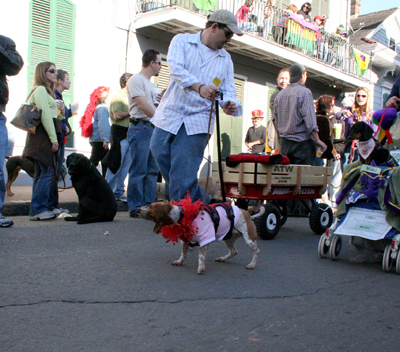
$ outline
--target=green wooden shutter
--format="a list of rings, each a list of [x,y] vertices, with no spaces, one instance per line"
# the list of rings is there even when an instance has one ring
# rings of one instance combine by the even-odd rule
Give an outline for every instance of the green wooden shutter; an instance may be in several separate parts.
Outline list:
[[[162,59],[162,67],[158,76],[156,78],[155,76],[154,83],[155,85],[162,90],[167,89],[167,88],[169,84],[169,78],[170,74],[168,65],[166,60],[164,59]]]
[[[28,76],[28,85],[30,90],[34,80],[34,74],[37,64],[44,61],[50,61],[55,63],[57,68],[68,71],[70,77],[73,83],[74,39],[75,35],[74,31],[75,23],[75,6],[70,0],[31,0],[30,45],[28,59],[29,63]],[[72,86],[71,91],[66,93],[67,96],[72,96]]]
[[[49,61],[54,62],[57,68],[67,71],[72,82],[70,90],[63,92],[64,101],[68,107],[73,100],[74,78],[74,49],[75,27],[75,5],[69,0],[32,0],[30,4],[30,9],[31,13],[30,20],[30,45],[28,55],[28,90],[30,93],[34,80],[34,74],[37,64],[44,61]],[[67,146],[72,146],[72,138],[69,138],[69,142]]]
[[[320,10],[321,8],[320,15],[326,14],[329,18],[329,0],[321,0],[321,5]]]
[[[53,60],[55,63],[57,68],[67,71],[72,82],[70,90],[63,92],[63,97],[66,103],[67,104],[71,103],[73,98],[74,66],[74,41],[75,35],[74,31],[75,25],[75,9],[73,4],[67,0],[54,0],[55,10],[55,27]]]
[[[28,55],[29,66],[28,69],[28,90],[30,91],[32,88],[34,80],[34,74],[37,64],[44,61],[49,61],[50,55],[50,45],[51,11],[51,0],[32,0],[30,6],[31,6],[30,43],[30,49]]]

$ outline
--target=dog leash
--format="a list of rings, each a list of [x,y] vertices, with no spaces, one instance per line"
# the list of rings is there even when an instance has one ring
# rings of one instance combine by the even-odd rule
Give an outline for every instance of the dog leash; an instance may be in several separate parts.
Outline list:
[[[207,143],[208,151],[209,158],[210,158],[211,154],[210,149],[210,143],[209,145],[210,138],[210,134],[211,126],[212,116],[214,105],[216,95],[215,91],[213,91],[212,96],[211,108],[210,110],[208,126],[208,130],[207,135],[208,133],[208,139]],[[207,174],[205,188],[204,187],[203,203],[205,203],[206,199],[207,192],[208,186],[209,177],[210,173],[210,159],[205,159],[207,160]]]

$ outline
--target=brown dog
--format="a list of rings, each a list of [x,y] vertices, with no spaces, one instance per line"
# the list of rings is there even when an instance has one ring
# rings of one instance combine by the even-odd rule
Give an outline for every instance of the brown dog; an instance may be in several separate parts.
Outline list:
[[[197,273],[200,274],[205,271],[205,258],[209,243],[223,240],[229,250],[228,254],[215,260],[219,262],[223,262],[234,256],[238,253],[234,245],[238,238],[242,237],[253,253],[252,261],[246,266],[247,270],[256,268],[257,257],[260,252],[256,243],[257,233],[255,225],[252,220],[250,214],[246,211],[232,205],[235,216],[234,225],[232,235],[228,240],[224,240],[226,236],[224,227],[228,221],[228,229],[230,226],[230,220],[226,220],[226,212],[222,207],[217,205],[215,209],[219,213],[221,221],[216,232],[210,214],[205,211],[201,211],[194,220],[192,226],[200,228],[196,235],[192,240],[197,241],[200,246],[198,261],[198,268]],[[150,207],[142,207],[140,214],[142,218],[156,222],[153,231],[160,234],[162,227],[178,223],[182,216],[181,209],[167,201],[150,204]],[[189,241],[182,241],[182,249],[180,258],[171,264],[181,266],[185,259],[189,248]]]
[[[29,159],[24,159],[20,156],[14,156],[9,158],[6,164],[7,173],[8,175],[8,179],[6,185],[7,196],[12,196],[15,194],[11,190],[11,186],[13,182],[17,179],[20,170],[24,170],[29,176],[33,178],[35,173],[35,165]]]

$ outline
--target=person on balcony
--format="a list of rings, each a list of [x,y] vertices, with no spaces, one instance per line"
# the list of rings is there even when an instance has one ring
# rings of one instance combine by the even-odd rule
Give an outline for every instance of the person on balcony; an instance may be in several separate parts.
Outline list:
[[[311,9],[311,4],[308,2],[307,2],[302,5],[300,10],[296,12],[298,13],[297,14],[301,15],[306,21],[311,22],[311,15],[310,17]]]
[[[285,44],[286,35],[287,29],[287,22],[289,18],[290,14],[295,14],[298,10],[297,6],[296,6],[292,4],[285,9],[277,19],[277,22],[272,31],[273,33],[274,41],[279,44]]]
[[[275,15],[275,12],[276,0],[268,0],[267,4],[264,11],[264,21],[263,36],[265,39],[269,39],[269,36],[272,36],[272,27]]]
[[[325,33],[325,23],[326,25],[327,16],[326,15],[320,16],[318,15],[314,17],[314,22],[318,28],[317,36],[317,40],[318,56],[320,60],[325,61],[326,61],[328,53],[328,39]]]
[[[238,26],[241,29],[247,32],[253,32],[257,31],[257,20],[253,20],[256,18],[251,15],[254,6],[253,5],[253,0],[246,0],[243,6],[240,7],[235,16],[237,20]]]
[[[248,129],[245,140],[245,144],[247,148],[249,153],[258,154],[265,154],[266,131],[266,127],[261,124],[264,117],[264,112],[260,110],[254,110],[251,117],[253,126]]]
[[[336,32],[332,33],[328,53],[329,53],[328,58],[328,63],[333,66],[341,68],[344,61],[344,53],[346,49],[347,33],[342,23],[337,27]]]
[[[280,136],[281,150],[281,154],[288,156],[291,164],[309,165],[314,166],[316,158],[316,146],[320,148],[322,152],[326,151],[327,147],[319,138],[313,98],[311,91],[304,86],[307,79],[307,72],[304,66],[300,64],[294,64],[289,68],[290,78],[290,83],[287,88],[280,92],[275,101],[274,113],[275,115],[276,128]]]

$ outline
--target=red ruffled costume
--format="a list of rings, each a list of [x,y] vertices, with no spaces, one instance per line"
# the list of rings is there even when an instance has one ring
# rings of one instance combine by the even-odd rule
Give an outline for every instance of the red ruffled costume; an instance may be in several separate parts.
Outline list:
[[[190,242],[191,238],[198,232],[198,228],[193,228],[192,224],[197,215],[204,209],[204,203],[199,200],[193,203],[189,193],[188,193],[184,199],[182,199],[178,202],[171,201],[171,204],[179,206],[183,212],[183,216],[182,220],[178,223],[171,225],[164,226],[161,230],[161,232],[167,243],[172,241],[175,246],[179,239],[187,243]]]
[[[109,87],[100,86],[94,90],[90,96],[90,101],[85,110],[84,114],[81,118],[80,123],[81,131],[82,131],[81,135],[85,138],[87,138],[91,137],[93,128],[93,124],[92,120],[96,107],[96,102],[106,93],[107,95],[109,91]]]

